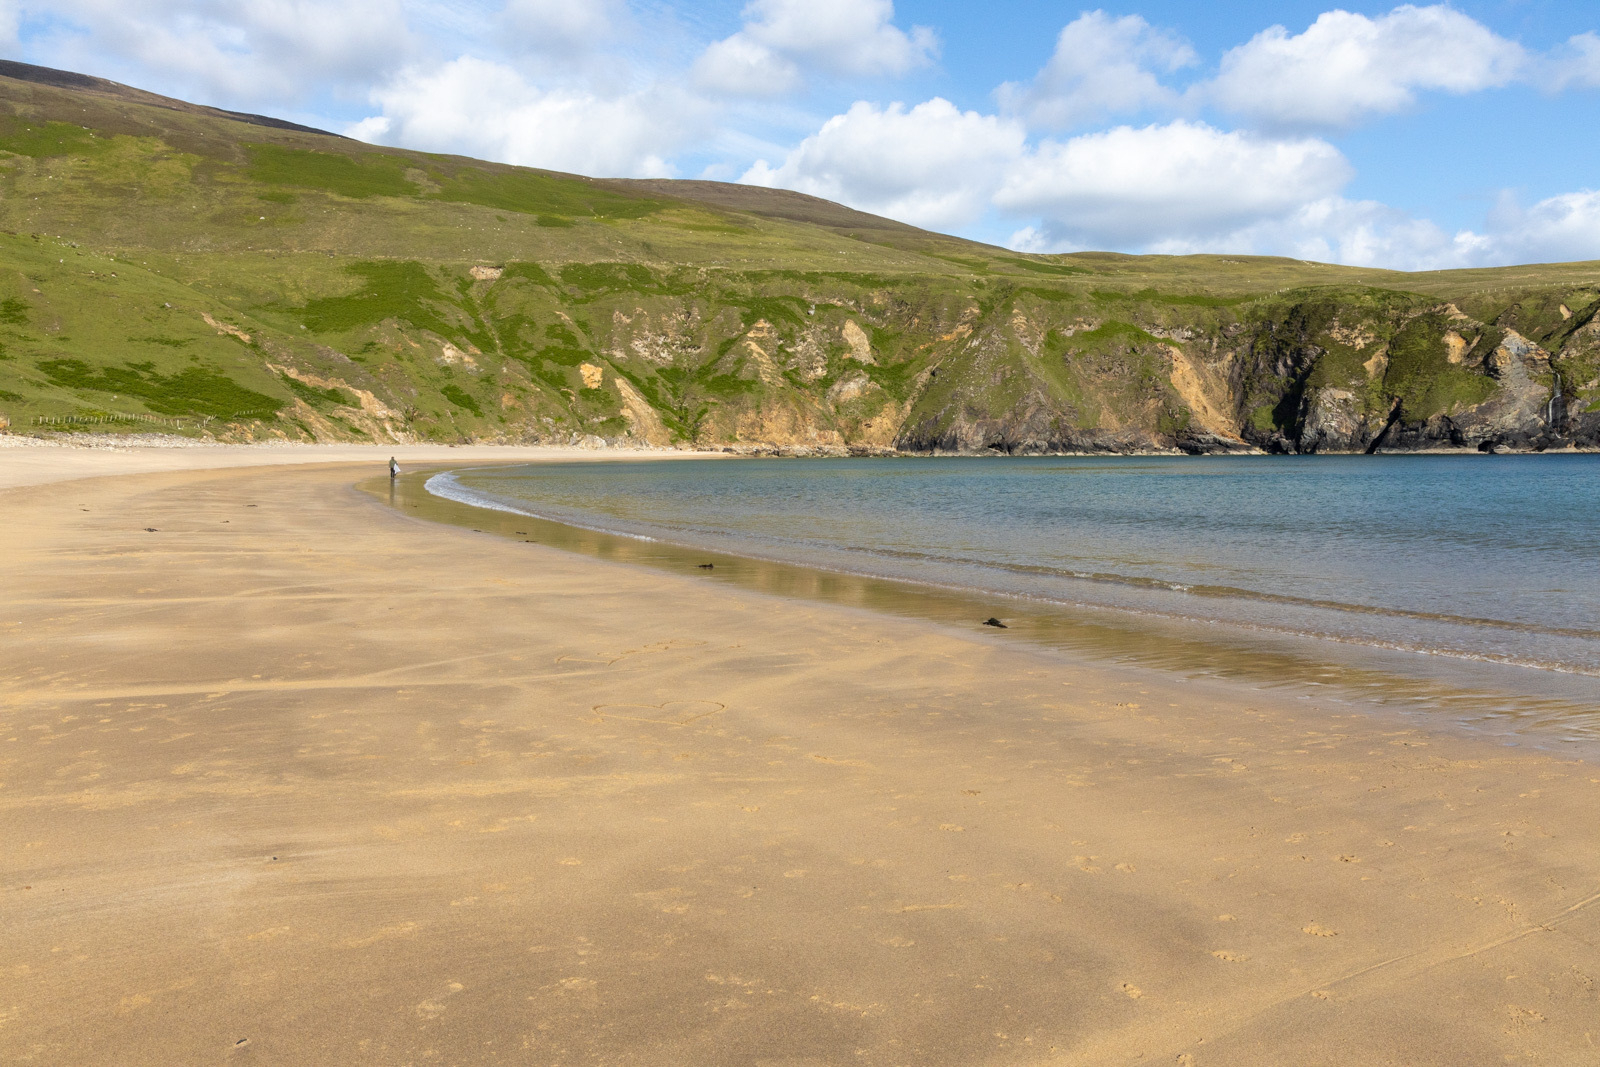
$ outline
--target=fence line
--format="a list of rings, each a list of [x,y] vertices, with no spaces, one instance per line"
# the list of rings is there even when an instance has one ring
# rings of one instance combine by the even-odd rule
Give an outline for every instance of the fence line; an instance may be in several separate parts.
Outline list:
[[[168,426],[179,426],[186,420],[178,418],[171,418],[139,414],[112,414],[102,415],[35,416],[34,421],[35,425],[98,425],[116,423],[142,422]]]
[[[204,426],[215,420],[216,416],[184,417],[167,417],[138,413],[111,413],[103,415],[34,416],[34,424],[40,426],[73,425],[100,425],[116,423],[139,422],[176,427],[197,421]],[[269,417],[277,413],[273,411],[261,409],[234,413],[232,419]]]

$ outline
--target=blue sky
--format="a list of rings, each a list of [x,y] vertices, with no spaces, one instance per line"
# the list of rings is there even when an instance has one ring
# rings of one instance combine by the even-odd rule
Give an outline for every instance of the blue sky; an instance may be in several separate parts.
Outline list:
[[[1255,252],[1411,269],[1600,258],[1600,154],[1591,131],[1600,101],[1600,7],[1568,0],[1491,0],[1443,5],[1147,2],[1100,8],[1031,1],[984,5],[923,0],[759,0],[689,4],[651,0],[0,0],[0,55],[99,75],[189,100],[286,116],[374,141],[598,175],[704,177],[796,188],[931,228],[1031,251]]]
[[[1346,193],[1355,198],[1374,198],[1454,229],[1478,224],[1502,189],[1518,189],[1534,200],[1600,184],[1600,143],[1576,133],[1600,116],[1600,91],[1549,93],[1521,86],[1473,94],[1425,93],[1414,107],[1333,138],[1355,165],[1358,174]],[[948,26],[942,68],[924,89],[949,96],[964,107],[983,107],[994,85],[1043,66],[1065,15],[1078,15],[1080,7],[1041,2],[1001,4],[999,17],[989,18],[980,6],[950,3],[899,4],[904,19]],[[1208,64],[1273,24],[1301,32],[1325,12],[1337,8],[1379,18],[1399,5],[1283,2],[1230,4],[1146,3],[1106,11],[1140,14],[1153,24],[1172,27],[1189,40]],[[1454,9],[1532,49],[1549,50],[1580,34],[1600,30],[1600,4],[1527,0],[1520,2],[1456,3]]]

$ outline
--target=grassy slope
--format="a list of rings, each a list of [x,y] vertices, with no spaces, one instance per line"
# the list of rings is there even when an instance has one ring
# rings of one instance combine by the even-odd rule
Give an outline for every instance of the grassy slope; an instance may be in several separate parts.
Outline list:
[[[1307,383],[1359,385],[1375,413],[1402,397],[1418,417],[1476,402],[1484,386],[1433,351],[1443,320],[1397,350],[1395,380],[1366,381],[1364,349],[1329,339],[1360,324],[1384,347],[1416,316],[1449,298],[1481,325],[1473,343],[1510,312],[1540,341],[1572,328],[1556,307],[1593,304],[1593,264],[1408,275],[1267,258],[1080,255],[1036,258],[914,229],[796,194],[695,183],[601,181],[365,145],[313,132],[253,125],[106,84],[70,89],[0,77],[0,408],[17,431],[68,424],[122,430],[148,425],[228,436],[528,439],[590,433],[667,441],[769,441],[888,445],[917,425],[929,440],[957,425],[1034,418],[1043,436],[1088,432],[1170,435],[1191,425],[1190,406],[1170,379],[1168,344],[1210,367],[1242,330],[1253,336],[1250,370],[1222,370],[1256,428],[1286,426]],[[1304,359],[1307,344],[1323,354],[1314,374],[1282,367]]]

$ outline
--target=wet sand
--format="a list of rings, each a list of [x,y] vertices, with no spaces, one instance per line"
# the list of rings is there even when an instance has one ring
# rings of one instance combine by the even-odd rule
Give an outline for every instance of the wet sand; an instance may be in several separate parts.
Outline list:
[[[1600,1055],[1600,765],[1437,734],[1272,691],[1117,666],[1026,644],[1010,634],[783,598],[422,521],[352,488],[372,465],[155,472],[1,490],[0,617],[0,1058],[35,1063],[1044,1064],[1593,1064]]]

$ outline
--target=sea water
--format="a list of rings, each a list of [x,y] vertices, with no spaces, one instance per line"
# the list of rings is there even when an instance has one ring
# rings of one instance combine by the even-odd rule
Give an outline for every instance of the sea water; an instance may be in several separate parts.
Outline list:
[[[705,460],[551,464],[465,470],[433,476],[427,487],[433,494],[608,534],[934,589],[963,591],[1001,617],[1076,612],[1140,627],[1181,644],[1198,637],[1219,656],[1269,645],[1323,666],[1307,676],[1350,679],[1375,664],[1395,675],[1473,689],[1486,698],[1556,710],[1561,728],[1600,738],[1600,456],[1563,454],[1526,456],[948,458]]]

